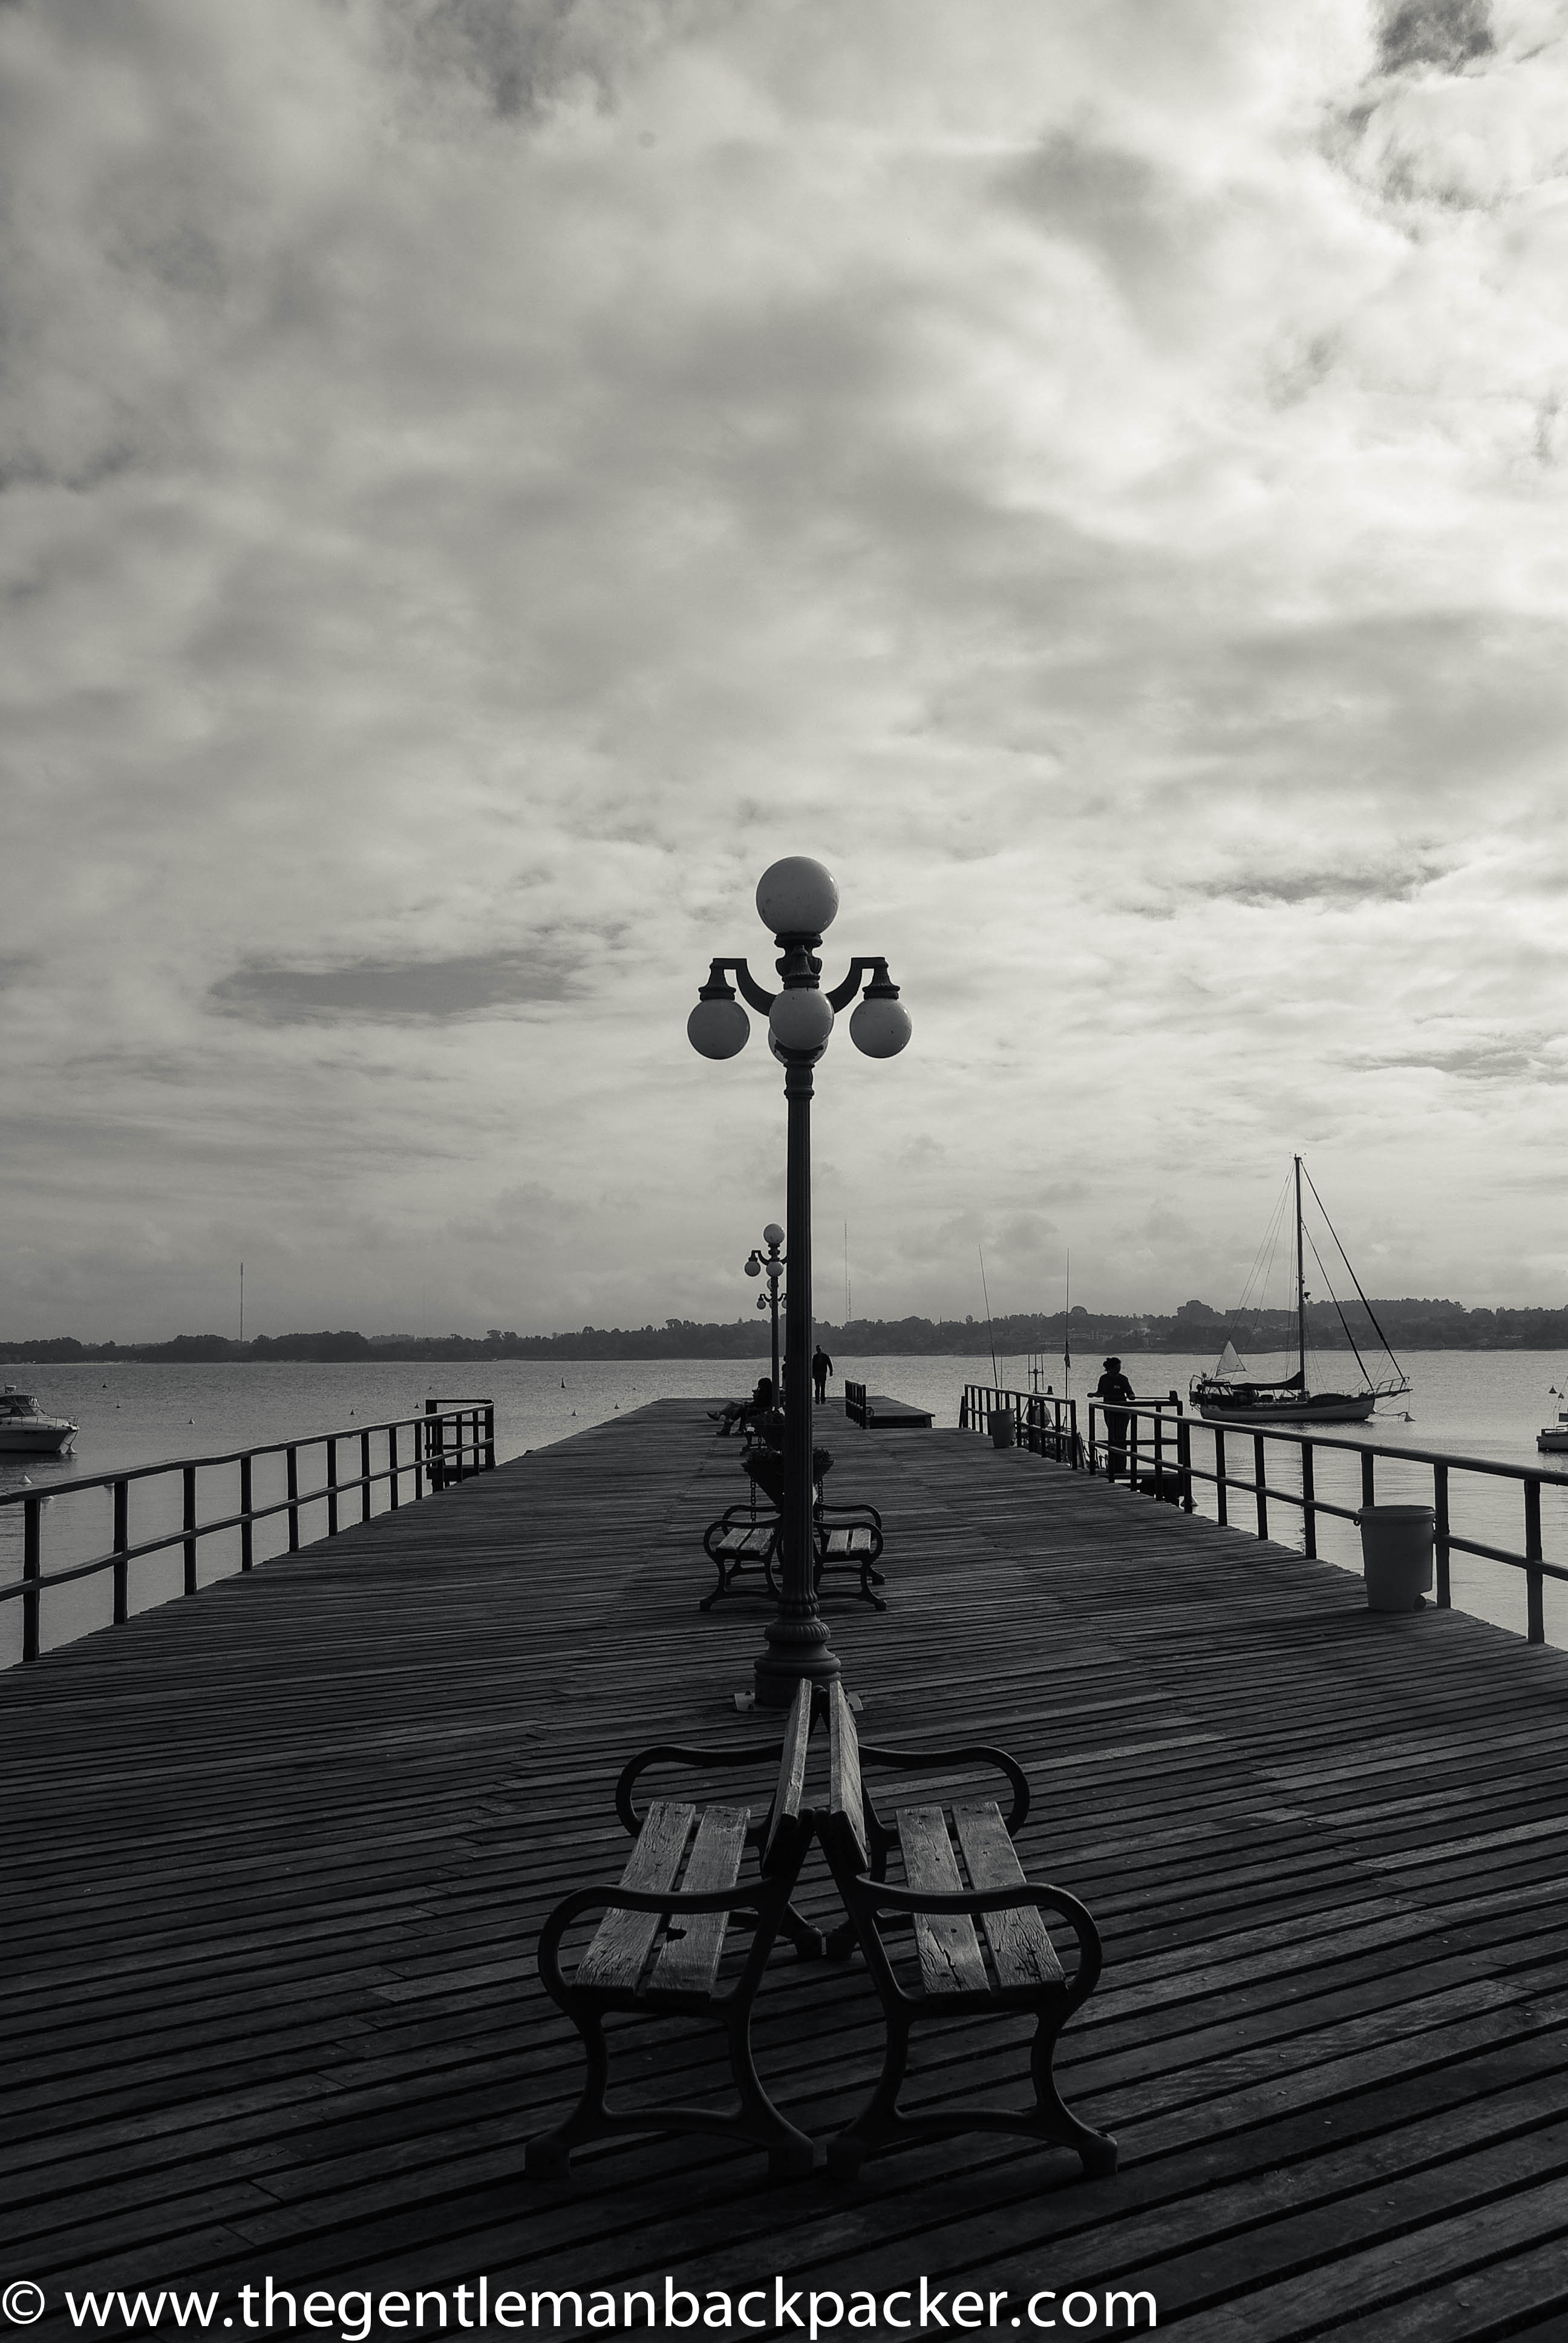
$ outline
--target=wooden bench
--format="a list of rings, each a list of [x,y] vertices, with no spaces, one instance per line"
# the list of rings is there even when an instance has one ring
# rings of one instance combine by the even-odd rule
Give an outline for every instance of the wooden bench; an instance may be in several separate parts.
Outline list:
[[[974,2129],[1020,2134],[1075,2149],[1090,2177],[1106,2177],[1116,2169],[1117,2144],[1076,2118],[1062,2102],[1051,2068],[1062,2026],[1094,1989],[1101,1967],[1102,1943],[1082,1903],[1057,1887],[1027,1883],[1011,1842],[1028,1813],[1029,1787],[1021,1770],[1003,1751],[978,1745],[932,1752],[860,1745],[847,1697],[836,1683],[825,1694],[829,1726],[829,1799],[819,1827],[834,1876],[885,2012],[888,2039],[882,2071],[867,2105],[829,2147],[829,2168],[837,2177],[853,2177],[866,2155],[907,2139],[942,2137]],[[954,2107],[904,2113],[898,2105],[915,2023],[981,2012],[1030,2012],[1037,2021],[1029,2057],[1035,2105],[1025,2110]],[[862,1762],[905,1772],[952,1772],[983,1763],[1002,1772],[1012,1788],[1011,1808],[1005,1818],[996,1802],[965,1801],[948,1813],[936,1805],[904,1806],[886,1825],[862,1784]],[[1042,1916],[1048,1909],[1064,1916],[1078,1941],[1075,1972],[1066,1977]],[[912,1922],[918,1976],[896,1968],[886,1940],[889,1926]],[[895,1845],[901,1852],[905,1885],[887,1882],[887,1859]],[[829,1950],[849,1949],[838,1938]]]
[[[819,1597],[860,1600],[881,1612],[888,1604],[871,1590],[887,1583],[877,1568],[885,1543],[880,1513],[869,1504],[828,1505],[819,1499],[813,1508],[814,1583]],[[757,1594],[777,1602],[781,1592],[778,1573],[781,1563],[782,1516],[774,1507],[758,1503],[754,1493],[752,1501],[731,1507],[704,1533],[704,1550],[718,1571],[718,1584],[699,1602],[699,1609],[709,1612],[720,1598],[734,1594]],[[852,1573],[858,1582],[852,1588],[826,1584],[823,1580]]]
[[[617,1789],[618,1811],[637,1839],[618,1884],[578,1889],[556,1906],[541,1932],[537,1956],[544,1986],[582,2036],[588,2068],[578,2104],[561,2124],[528,2143],[525,2169],[535,2177],[566,2177],[577,2146],[607,2135],[705,2133],[764,2147],[773,2177],[800,2177],[812,2169],[812,2142],[775,2108],[758,2076],[749,2042],[752,2005],[772,1947],[782,1929],[805,1956],[821,1953],[821,1937],[794,1913],[789,1900],[813,1832],[814,1815],[801,1805],[811,1714],[810,1687],[801,1685],[780,1742],[711,1750],[668,1746],[645,1751],[624,1770]],[[617,2011],[651,2016],[682,2014],[719,2023],[726,2036],[740,2108],[730,2114],[678,2106],[612,2112],[605,2102],[609,2073],[604,2016]],[[638,1816],[634,1794],[639,1774],[658,1762],[727,1768],[777,1758],[779,1775],[768,1815],[755,1825],[744,1807],[656,1800]],[[598,1906],[605,1914],[568,1981],[560,1964],[562,1939],[574,1922]],[[731,1920],[752,1927],[751,1946],[734,1982],[721,1988],[719,1974]],[[741,1885],[740,1866],[749,1844],[758,1850],[757,1876]]]

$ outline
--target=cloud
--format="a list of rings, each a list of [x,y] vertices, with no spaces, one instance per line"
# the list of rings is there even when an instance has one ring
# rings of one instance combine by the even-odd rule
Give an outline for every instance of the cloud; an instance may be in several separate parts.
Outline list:
[[[365,960],[315,970],[246,965],[214,983],[209,996],[220,1011],[260,1021],[283,1024],[364,1019],[402,1022],[471,1017],[491,1010],[529,1002],[563,1001],[568,997],[568,969],[539,954],[498,952],[482,956],[396,963]]]
[[[713,952],[773,954],[749,908],[756,875],[779,852],[819,851],[844,886],[828,960],[884,950],[916,1022],[908,1056],[873,1068],[836,1039],[815,1102],[822,1227],[850,1222],[856,1300],[887,1313],[970,1309],[978,1242],[1029,1304],[1070,1245],[1086,1298],[1151,1304],[1223,1290],[1292,1145],[1306,1146],[1403,1286],[1498,1298],[1540,1258],[1530,1226],[1492,1208],[1500,1180],[1561,1159],[1543,1036],[1562,1028],[1563,425],[1568,382],[1562,150],[1568,41],[1538,0],[1377,11],[1191,0],[1043,11],[1029,0],[779,8],[769,0],[366,0],[216,11],[199,0],[42,1],[0,9],[0,257],[10,290],[0,412],[0,759],[8,869],[4,1073],[27,1116],[0,1131],[12,1251],[0,1255],[0,1323],[79,1293],[149,1333],[176,1332],[240,1243],[281,1320],[409,1321],[412,1262],[482,1326],[729,1315],[738,1265],[782,1201],[782,1099],[761,1044],[717,1070],[690,1058],[683,1021]],[[1151,1193],[1183,1224],[1148,1234]]]

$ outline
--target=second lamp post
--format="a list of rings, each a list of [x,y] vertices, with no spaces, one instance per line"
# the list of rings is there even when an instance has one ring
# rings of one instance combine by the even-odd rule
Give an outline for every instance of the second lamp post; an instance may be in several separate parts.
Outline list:
[[[780,1300],[779,1282],[788,1261],[779,1249],[785,1240],[785,1230],[772,1222],[763,1231],[763,1241],[768,1249],[766,1254],[755,1247],[744,1266],[748,1276],[766,1275],[768,1282],[767,1292],[759,1296],[759,1307],[769,1309],[771,1331],[771,1381],[774,1406],[780,1405],[779,1375],[779,1312]]]
[[[882,958],[854,958],[845,979],[829,991],[822,990],[818,949],[839,908],[838,886],[824,866],[806,857],[789,857],[770,866],[758,884],[756,909],[779,946],[779,993],[769,993],[754,980],[744,959],[715,959],[687,1027],[694,1048],[711,1060],[736,1056],[749,1038],[750,1021],[735,991],[769,1021],[769,1048],[785,1068],[789,1280],[785,1347],[785,1459],[782,1594],[754,1668],[757,1703],[773,1709],[790,1705],[801,1679],[826,1683],[840,1672],[815,1594],[810,1359],[813,1348],[810,1198],[810,1109],[814,1068],[831,1035],[836,1013],[865,989],[849,1023],[851,1041],[867,1056],[890,1058],[907,1045],[911,1025]]]

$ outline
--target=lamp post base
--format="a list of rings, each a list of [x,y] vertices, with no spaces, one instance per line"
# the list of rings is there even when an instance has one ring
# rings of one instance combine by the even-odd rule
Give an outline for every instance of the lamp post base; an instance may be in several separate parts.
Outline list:
[[[840,1676],[840,1663],[829,1642],[826,1624],[819,1614],[799,1618],[775,1617],[765,1630],[767,1648],[754,1662],[755,1695],[758,1707],[788,1710],[802,1680],[824,1686]]]

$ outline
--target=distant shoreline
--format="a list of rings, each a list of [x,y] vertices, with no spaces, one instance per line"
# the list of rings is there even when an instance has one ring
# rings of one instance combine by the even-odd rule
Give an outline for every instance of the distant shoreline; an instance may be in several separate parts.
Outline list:
[[[216,1334],[185,1335],[156,1343],[84,1342],[72,1335],[0,1342],[0,1368],[56,1368],[74,1364],[475,1363],[488,1362],[765,1361],[769,1354],[766,1326],[750,1318],[725,1324],[669,1321],[660,1327],[598,1329],[532,1335],[492,1330],[483,1336],[369,1336],[349,1330],[301,1332],[240,1342]],[[1068,1326],[1061,1316],[1018,1315],[990,1321],[815,1322],[816,1339],[849,1357],[1033,1357],[1050,1366],[1060,1360],[1066,1341],[1081,1364],[1107,1353],[1201,1357],[1217,1355],[1228,1334],[1243,1349],[1264,1354],[1294,1346],[1294,1313],[1271,1311],[1240,1329],[1201,1303],[1189,1303],[1173,1317],[1073,1312]],[[1460,1304],[1404,1301],[1372,1302],[1378,1325],[1394,1352],[1568,1352],[1568,1310],[1467,1310]],[[1316,1304],[1309,1311],[1309,1339],[1321,1353],[1349,1353],[1345,1329],[1332,1312]],[[1364,1305],[1345,1311],[1350,1333],[1362,1349],[1382,1348]]]

